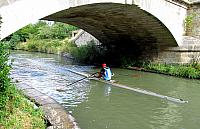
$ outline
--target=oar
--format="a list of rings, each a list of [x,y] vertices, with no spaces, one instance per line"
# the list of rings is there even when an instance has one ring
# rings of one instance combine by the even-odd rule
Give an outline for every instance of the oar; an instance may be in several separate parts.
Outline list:
[[[99,72],[94,72],[96,73],[90,74],[90,75],[85,77],[81,79],[71,83],[65,86],[69,86],[74,84],[78,82],[88,78],[96,74],[97,73]],[[62,92],[66,91],[67,90],[57,89],[55,90]]]

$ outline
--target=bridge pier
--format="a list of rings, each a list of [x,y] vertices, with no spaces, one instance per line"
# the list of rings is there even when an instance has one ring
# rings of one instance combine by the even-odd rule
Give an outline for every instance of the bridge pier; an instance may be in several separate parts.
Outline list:
[[[155,56],[153,62],[156,63],[176,64],[185,64],[196,63],[200,63],[200,39],[195,38],[188,36],[184,36],[183,41],[184,46],[174,47],[170,47],[159,52],[157,56]]]

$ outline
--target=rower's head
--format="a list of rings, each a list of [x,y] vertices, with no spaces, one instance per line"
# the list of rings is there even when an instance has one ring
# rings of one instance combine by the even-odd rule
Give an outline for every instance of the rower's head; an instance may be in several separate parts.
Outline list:
[[[106,64],[104,62],[102,65],[102,68],[105,68],[106,66]]]

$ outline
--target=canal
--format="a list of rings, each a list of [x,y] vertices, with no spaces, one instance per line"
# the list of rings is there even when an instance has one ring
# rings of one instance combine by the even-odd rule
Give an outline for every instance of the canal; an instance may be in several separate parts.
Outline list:
[[[183,104],[171,102],[157,97],[145,95],[128,90],[116,87],[96,81],[88,80],[87,79],[70,86],[65,86],[83,77],[68,71],[69,69],[80,72],[91,73],[99,70],[91,66],[86,66],[75,64],[69,59],[57,55],[27,52],[21,51],[13,51],[10,58],[15,60],[12,66],[11,77],[21,85],[27,84],[32,86],[44,93],[50,96],[63,106],[69,112],[74,116],[82,129],[200,129],[200,80],[192,80],[156,74],[137,71],[114,68],[111,69],[116,75],[112,78],[118,81],[118,83],[128,85],[129,87],[140,88],[161,94],[177,98],[181,98],[190,102]],[[68,89],[64,92],[60,92],[55,89],[61,89],[61,88]]]

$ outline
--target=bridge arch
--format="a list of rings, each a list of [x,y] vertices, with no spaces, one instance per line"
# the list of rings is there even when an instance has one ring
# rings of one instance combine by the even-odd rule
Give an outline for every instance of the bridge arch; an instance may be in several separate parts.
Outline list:
[[[160,47],[173,46],[177,46],[176,40],[166,26],[159,20],[156,17],[134,5],[129,5],[114,3],[98,3],[92,4],[84,5],[67,9],[56,13],[42,19],[57,21],[66,23],[74,25],[88,32],[98,39],[103,43],[111,43],[122,44],[124,45],[128,43],[135,43],[135,44],[143,42],[141,45],[153,43]]]
[[[180,46],[180,39],[183,33],[182,23],[183,25],[184,14],[186,14],[186,7],[179,4],[172,4],[167,0],[42,0],[14,0],[15,2],[8,5],[0,8],[0,14],[2,15],[3,21],[1,33],[1,39],[4,38],[15,31],[36,20],[42,18],[51,20],[55,20],[72,24],[84,29],[95,36],[99,36],[101,42],[112,42],[112,39],[106,40],[106,34],[110,34],[107,37],[113,36],[113,39],[118,37],[125,38],[136,39],[144,35],[148,37],[147,32],[150,38],[155,38],[157,42],[161,46],[177,46],[176,41]],[[94,14],[102,18],[104,17],[104,21],[106,23],[103,28],[98,28],[99,30],[95,32],[92,29],[92,24],[101,26],[100,22],[94,16]],[[170,7],[169,10],[175,10],[176,15],[170,16],[173,12],[162,11],[162,13],[159,13],[161,6],[166,8]],[[85,18],[81,17],[86,21],[81,20],[81,19],[69,17],[71,15],[75,16],[72,12],[82,14]],[[112,16],[113,20],[118,20],[122,23],[113,24],[112,20],[109,16]],[[63,18],[67,17],[70,19],[66,20],[61,19],[60,20],[62,14]],[[174,26],[173,27],[169,21],[174,21]],[[82,21],[82,23],[78,23],[75,19]],[[116,25],[119,25],[121,29],[116,28]],[[115,34],[113,33],[118,33],[123,32],[121,35]],[[104,13],[109,17],[105,18],[103,13]],[[109,12],[115,14],[116,16],[109,14]],[[162,15],[166,15],[167,18],[163,18]],[[127,33],[130,33],[134,36],[128,35],[127,37]],[[132,24],[128,23],[128,21],[132,21]],[[78,10],[82,10],[83,12],[78,12]],[[137,32],[137,36],[136,34],[130,32]],[[110,20],[109,24],[106,20]],[[129,27],[129,30],[125,29],[125,28]],[[86,16],[86,11],[89,13]],[[126,24],[122,25],[123,21]],[[113,31],[109,29],[112,27]],[[157,18],[153,17],[154,14]],[[60,17],[54,16],[56,15],[60,16]],[[175,17],[181,15],[177,18]],[[118,8],[121,7],[121,10]],[[58,12],[55,14],[52,13]],[[53,15],[48,16],[49,14]],[[181,21],[179,22],[175,22],[176,21]],[[68,11],[72,11],[71,13]],[[65,13],[67,14],[65,17]],[[169,20],[167,20],[168,16]],[[85,12],[85,14],[82,13]],[[157,33],[154,32],[157,31]]]

